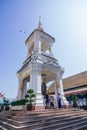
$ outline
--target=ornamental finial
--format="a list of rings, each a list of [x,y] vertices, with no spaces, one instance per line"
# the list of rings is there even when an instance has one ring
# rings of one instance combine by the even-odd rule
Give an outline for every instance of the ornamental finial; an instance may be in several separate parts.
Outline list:
[[[39,16],[39,20],[38,27],[39,30],[43,30],[42,24],[41,21],[41,16]]]

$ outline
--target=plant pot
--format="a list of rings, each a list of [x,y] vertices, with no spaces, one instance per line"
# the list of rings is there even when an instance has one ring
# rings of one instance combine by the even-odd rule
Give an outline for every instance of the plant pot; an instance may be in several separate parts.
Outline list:
[[[73,108],[74,106],[76,109],[77,105],[78,104],[73,104]]]
[[[30,111],[35,110],[35,105],[33,104],[27,104],[27,111]]]

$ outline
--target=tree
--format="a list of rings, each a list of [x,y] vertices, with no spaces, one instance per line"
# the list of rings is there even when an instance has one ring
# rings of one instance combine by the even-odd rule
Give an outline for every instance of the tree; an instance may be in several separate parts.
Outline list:
[[[9,103],[9,99],[8,101],[4,96],[3,98],[4,108],[5,110],[9,110],[9,105],[8,107]]]
[[[33,108],[33,103],[35,102],[35,98],[36,96],[33,89],[29,89],[27,92],[26,96],[25,94],[25,98],[26,98],[28,102],[27,103],[27,110],[32,110]]]

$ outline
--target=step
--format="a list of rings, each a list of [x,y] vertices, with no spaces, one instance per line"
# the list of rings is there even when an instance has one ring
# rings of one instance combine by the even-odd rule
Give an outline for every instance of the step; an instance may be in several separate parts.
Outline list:
[[[56,113],[55,111],[54,113],[53,112],[48,114],[48,113],[47,114],[42,114],[37,116],[37,115],[33,116],[31,115],[31,116],[27,115],[26,116],[21,116],[22,117],[14,116],[13,118],[16,120],[18,120],[21,121],[22,120],[23,121],[23,120],[28,120],[33,118],[33,119],[37,119],[37,118],[44,118],[44,117],[49,116],[50,117],[55,115],[61,115],[62,116],[62,115],[64,116],[64,115],[66,115],[66,114],[70,114],[71,112],[70,111],[68,111],[66,113],[64,113],[60,111],[60,112],[59,111]],[[76,113],[80,113],[80,111],[77,111]],[[72,112],[72,113],[75,113],[75,112]],[[84,112],[86,112],[84,111]]]
[[[80,114],[84,115],[82,114],[87,114],[86,112],[82,113],[81,114],[79,113],[73,114],[69,113],[68,115],[64,115],[62,116],[57,113],[57,114],[53,116],[41,117],[37,117],[37,120],[36,119],[32,119],[30,120],[28,119],[24,121],[23,120],[19,122],[20,121],[18,121],[21,125],[21,123],[25,123],[29,122],[30,123],[34,122],[35,123],[37,121],[39,121],[39,122],[43,119],[44,121],[45,118],[49,120],[51,119],[55,119],[57,117],[58,118],[62,118],[60,119],[64,118],[76,115],[80,115],[78,114],[82,115]],[[13,120],[16,121],[17,123],[17,120]]]
[[[40,125],[43,125],[44,122],[42,123],[33,124],[33,125],[22,126],[21,127],[19,126],[19,127],[12,125],[9,124],[11,128],[13,127],[14,129],[24,129],[24,128],[27,129],[29,127],[29,128],[32,128],[33,127],[37,128],[35,127],[36,126],[38,127],[38,124],[40,126]],[[53,121],[48,122],[49,125],[50,125],[50,123],[52,124],[52,122],[54,123],[55,121],[59,123],[60,121],[58,122],[58,120],[53,120]],[[61,120],[61,122],[64,121],[64,120]],[[5,124],[6,122],[4,122]],[[47,123],[45,123],[47,125]],[[71,118],[72,119],[72,118]],[[65,120],[66,120],[66,119]],[[70,119],[69,119],[70,120]],[[76,120],[77,120],[77,119]],[[47,122],[47,121],[46,121]]]
[[[8,130],[8,129],[2,126],[0,126],[0,130]]]
[[[31,112],[23,113],[22,116],[20,111],[20,113],[16,113],[16,115],[14,116],[8,115],[10,114],[6,112],[5,114],[3,111],[2,115],[0,112],[0,114],[2,121],[0,119],[0,123],[5,129],[5,127],[9,129],[7,130],[30,130],[34,129],[36,130],[43,129],[47,130],[52,128],[52,130],[59,126],[59,124],[62,129],[61,125],[61,121],[63,123],[65,123],[63,129],[69,130],[66,128],[73,128],[71,124],[70,123],[70,122],[75,124],[77,122],[73,122],[75,121],[79,122],[81,120],[82,121],[84,120],[85,121],[85,120],[87,116],[87,112],[83,110],[76,110],[78,109],[68,110],[69,109],[65,110],[64,109],[62,110],[51,110],[47,111],[49,110],[42,112]],[[80,122],[80,124],[78,124],[78,122],[75,128],[81,127],[80,125],[83,122]],[[85,122],[83,124],[84,128],[86,128],[86,126]],[[7,118],[7,117],[11,117],[10,116],[12,117],[8,119]],[[17,120],[20,119],[21,119],[21,121]],[[79,119],[79,118],[83,118],[83,119]],[[68,122],[68,123],[66,122],[67,120]],[[44,126],[45,124],[45,128]],[[19,117],[20,116],[22,117]]]
[[[72,129],[73,130],[87,130],[87,124],[85,125],[82,126],[82,124],[80,127]]]
[[[84,118],[86,119],[81,119],[67,122],[63,122],[58,124],[53,124],[46,126],[48,125],[44,124],[45,126],[46,127],[41,127],[33,129],[30,130],[54,130],[52,129],[58,130],[62,130],[66,128],[72,128],[73,126],[73,122],[75,127],[77,127],[75,126],[79,124],[80,126],[83,122],[85,124],[86,123],[87,124],[87,117]],[[86,120],[86,121],[82,121],[82,120]],[[61,126],[64,125],[63,127]],[[78,121],[79,121],[79,122],[78,123]],[[76,122],[77,122],[77,123],[76,124]],[[70,125],[69,126],[69,124],[70,124]]]
[[[39,119],[35,120],[35,119],[24,121],[19,121],[12,119],[7,119],[7,121],[5,117],[4,116],[5,120],[3,120],[9,122],[7,123],[12,123],[13,125],[17,125],[17,126],[27,123],[25,124],[34,123],[41,122],[43,120],[41,119],[46,120],[44,118]],[[46,118],[45,116],[47,122],[47,120],[51,121],[49,120],[55,120],[57,118],[58,119],[62,118],[60,119],[64,118],[63,119],[67,117],[74,116],[74,114],[67,114],[69,115],[65,115],[62,117],[58,115],[52,116],[53,117],[49,116]],[[84,114],[86,114],[85,112]],[[78,113],[77,114],[78,116]],[[75,115],[76,115],[76,114],[75,113]]]

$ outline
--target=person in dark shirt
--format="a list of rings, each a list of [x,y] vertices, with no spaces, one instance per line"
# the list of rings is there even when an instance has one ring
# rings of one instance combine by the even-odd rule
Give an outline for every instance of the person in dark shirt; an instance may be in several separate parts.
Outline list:
[[[62,106],[61,105],[61,96],[59,92],[58,94],[58,100],[57,98],[58,102],[58,107],[60,110]]]
[[[46,109],[50,107],[50,99],[47,93],[46,95]]]
[[[41,91],[43,95],[46,95],[46,84],[43,82],[41,86]]]

